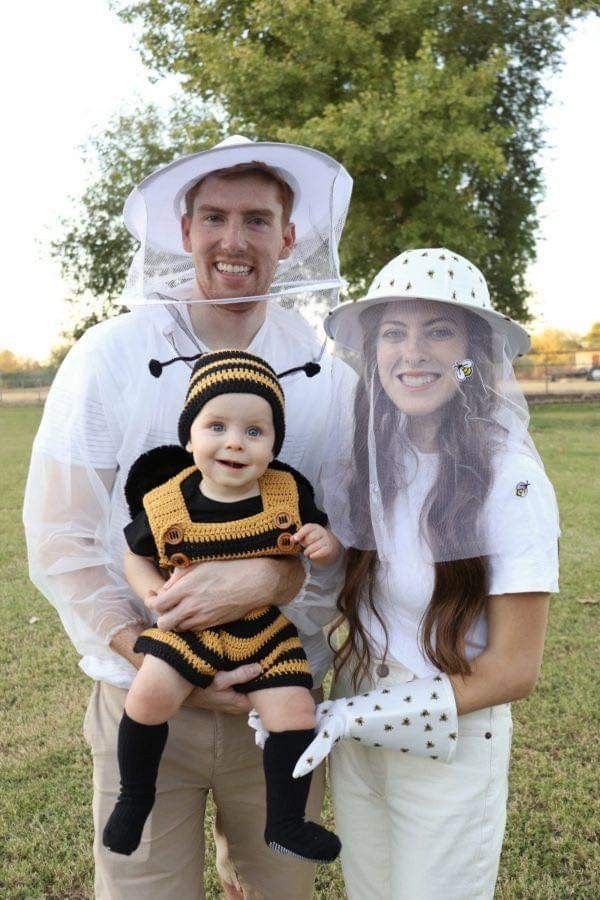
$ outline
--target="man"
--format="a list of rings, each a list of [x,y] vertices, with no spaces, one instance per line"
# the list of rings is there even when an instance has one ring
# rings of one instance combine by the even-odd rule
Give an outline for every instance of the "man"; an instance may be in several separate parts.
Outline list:
[[[246,349],[266,358],[278,372],[302,364],[320,353],[314,334],[299,315],[264,299],[269,292],[334,291],[338,283],[337,248],[352,182],[339,164],[320,153],[289,145],[253,143],[236,136],[205,152],[179,160],[148,177],[129,197],[124,221],[141,243],[130,270],[128,292],[134,311],[91,328],[72,350],[55,379],[34,446],[25,502],[25,521],[32,580],[57,608],[67,633],[82,656],[81,667],[95,682],[83,729],[93,753],[96,892],[98,898],[203,898],[204,812],[209,789],[216,804],[217,865],[227,897],[309,898],[315,873],[310,866],[273,854],[263,843],[264,787],[260,757],[246,723],[247,700],[232,687],[257,675],[253,667],[218,675],[210,689],[193,692],[189,706],[173,719],[159,775],[157,800],[139,849],[130,858],[118,856],[103,848],[99,836],[117,795],[116,732],[127,688],[141,661],[132,650],[137,636],[157,615],[160,628],[206,627],[235,619],[261,604],[294,602],[285,611],[298,627],[318,686],[330,662],[321,629],[335,606],[335,580],[312,580],[300,591],[305,575],[298,562],[263,559],[202,564],[157,598],[151,611],[143,609],[123,578],[124,525],[129,520],[122,487],[132,462],[146,449],[177,441],[177,419],[190,375],[184,366],[170,366],[158,381],[148,373],[148,361],[227,347]],[[302,471],[317,487],[330,402],[353,381],[348,369],[324,356],[318,377],[308,380],[301,374],[286,379],[287,438],[279,458]],[[323,793],[322,774],[313,781],[307,814],[318,817]]]

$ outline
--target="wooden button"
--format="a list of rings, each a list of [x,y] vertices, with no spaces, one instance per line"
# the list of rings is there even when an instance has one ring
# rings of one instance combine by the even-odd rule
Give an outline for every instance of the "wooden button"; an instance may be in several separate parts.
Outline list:
[[[380,663],[376,668],[376,674],[380,677],[387,677],[389,674],[389,667],[384,663]]]
[[[293,547],[292,535],[288,532],[284,532],[279,535],[277,541],[277,545],[278,549],[285,551]]]
[[[281,529],[285,529],[289,527],[293,521],[291,515],[285,510],[277,512],[274,516],[274,521],[275,527]]]
[[[170,560],[170,564],[178,568],[184,568],[190,566],[190,561],[189,557],[185,554],[180,552],[171,555]]]
[[[173,545],[180,544],[183,540],[184,534],[182,526],[175,525],[170,527],[164,535],[164,539],[166,543]]]

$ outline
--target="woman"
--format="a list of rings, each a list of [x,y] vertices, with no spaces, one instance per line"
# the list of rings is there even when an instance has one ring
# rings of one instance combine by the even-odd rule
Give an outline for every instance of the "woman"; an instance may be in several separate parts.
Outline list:
[[[336,655],[335,702],[323,705],[318,735],[295,768],[299,775],[316,764],[339,739],[331,758],[332,788],[348,897],[357,900],[493,897],[504,830],[511,731],[510,702],[527,696],[535,685],[542,657],[549,593],[557,591],[558,521],[554,494],[527,430],[527,408],[512,371],[513,358],[528,349],[529,340],[521,327],[492,309],[483,275],[467,260],[443,248],[407,251],[383,267],[364,300],[340,305],[327,319],[327,332],[339,344],[362,354],[363,372],[353,402],[353,441],[344,460],[332,460],[327,507],[333,532],[352,550],[346,585],[338,605],[349,630]],[[341,409],[340,434],[349,428]]]

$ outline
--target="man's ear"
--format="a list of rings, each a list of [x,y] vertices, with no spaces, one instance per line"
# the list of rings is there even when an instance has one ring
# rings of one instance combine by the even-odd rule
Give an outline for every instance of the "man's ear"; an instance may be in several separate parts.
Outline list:
[[[296,239],[296,234],[294,222],[289,222],[283,233],[283,246],[278,259],[287,259],[291,254],[295,245]]]
[[[183,247],[186,252],[191,253],[192,249],[190,237],[190,232],[192,220],[187,214],[183,214],[181,218],[181,230]]]

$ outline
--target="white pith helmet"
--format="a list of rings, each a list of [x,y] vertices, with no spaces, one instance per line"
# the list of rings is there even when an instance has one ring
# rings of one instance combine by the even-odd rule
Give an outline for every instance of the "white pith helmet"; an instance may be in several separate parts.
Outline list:
[[[484,318],[495,332],[505,336],[507,343],[507,348],[512,359],[526,353],[530,346],[530,338],[524,328],[509,317],[492,308],[486,281],[479,269],[463,257],[445,248],[422,248],[404,252],[387,263],[374,278],[365,297],[355,301],[346,301],[331,311],[324,321],[324,328],[329,337],[346,348],[361,352],[363,348],[364,334],[360,318],[364,310],[374,305],[404,299],[419,299],[446,303],[464,308]]]
[[[344,220],[352,189],[352,179],[343,166],[325,153],[298,145],[282,143],[253,141],[241,135],[233,135],[207,150],[186,156],[160,168],[145,178],[130,194],[125,203],[123,214],[126,227],[138,241],[144,239],[153,248],[184,256],[181,233],[181,221],[187,191],[202,178],[217,170],[257,161],[270,166],[295,192],[292,216],[298,242],[322,225],[337,219]]]

